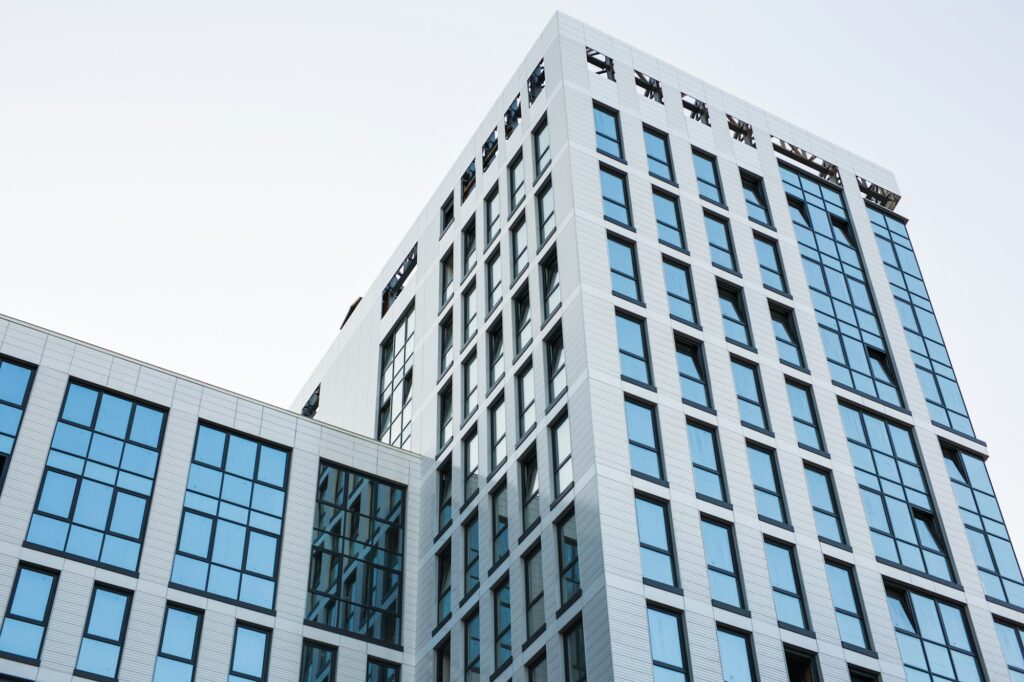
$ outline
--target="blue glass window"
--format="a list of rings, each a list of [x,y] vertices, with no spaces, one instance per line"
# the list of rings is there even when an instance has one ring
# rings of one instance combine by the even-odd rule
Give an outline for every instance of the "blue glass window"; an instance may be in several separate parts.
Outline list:
[[[694,480],[697,494],[712,500],[723,503],[727,501],[726,487],[717,438],[714,429],[690,421],[687,425],[689,446],[693,466]]]
[[[701,523],[703,540],[711,591],[712,600],[736,608],[745,608],[745,600],[735,548],[732,528],[728,525],[707,519],[702,519]]]
[[[155,668],[153,682],[180,682],[193,680],[198,657],[199,640],[202,628],[202,613],[191,608],[168,604],[165,614],[162,637]]]
[[[753,682],[756,678],[754,672],[752,647],[749,634],[718,627],[717,635],[723,679],[729,682]]]
[[[788,516],[784,500],[784,496],[774,453],[762,447],[748,444],[747,448],[748,460],[755,493],[756,502],[759,515],[766,518],[782,524],[788,523]]]
[[[576,597],[581,591],[578,545],[575,518],[574,514],[570,514],[557,523],[557,531],[559,550],[559,567],[561,600],[563,606]]]
[[[731,362],[734,381],[740,412],[741,421],[744,425],[766,432],[770,426],[759,374],[757,366],[733,358]]]
[[[602,152],[618,159],[623,158],[618,114],[611,110],[595,105],[593,111],[597,149]]]
[[[118,672],[131,604],[131,595],[126,592],[97,585],[94,589],[90,608],[76,664],[76,672],[108,679],[117,679]]]
[[[131,572],[137,569],[150,499],[157,468],[166,412],[103,390],[72,382],[69,386],[53,438],[36,506],[26,539],[29,544],[62,552],[116,569]]]
[[[306,617],[308,621],[346,634],[395,646],[400,645],[402,629],[402,578],[404,558],[404,488],[321,460],[317,494],[318,511],[315,518]]]
[[[523,558],[526,607],[526,633],[528,641],[538,634],[545,625],[545,619],[543,559],[541,551],[541,546],[539,543]]]
[[[727,220],[709,213],[704,213],[704,222],[709,242],[711,260],[714,265],[731,272],[738,272],[738,268],[729,224]]]
[[[755,246],[763,285],[769,289],[784,294],[788,294],[788,287],[777,243],[755,235]]]
[[[608,238],[608,250],[613,293],[629,300],[638,302],[642,300],[639,274],[637,266],[635,248],[633,244],[616,238]]]
[[[494,654],[495,668],[500,669],[511,662],[512,657],[511,588],[507,577],[493,590],[494,616]]]
[[[600,170],[600,176],[603,204],[604,218],[613,222],[628,227],[632,226],[629,198],[625,175],[603,167]]]
[[[271,643],[271,631],[257,626],[244,624],[240,622],[236,624],[233,648],[231,669],[228,678],[228,682],[266,682],[268,678],[268,672]]]
[[[616,317],[621,374],[624,379],[628,379],[638,383],[648,385],[652,383],[648,355],[645,325],[643,321],[619,312]]]
[[[947,581],[952,579],[946,550],[938,528],[933,504],[910,430],[894,423],[845,405],[839,405],[876,554],[881,558]]]
[[[411,437],[411,395],[413,371],[414,329],[414,309],[410,306],[401,317],[380,347],[380,359],[377,438],[383,442],[401,447],[407,446]],[[442,349],[442,359],[448,354]]]
[[[333,647],[307,640],[303,644],[299,682],[332,682],[335,678],[337,650]]]
[[[508,498],[507,487],[503,481],[491,494],[492,540],[492,565],[496,565],[506,558],[509,552],[509,531]]]
[[[661,457],[660,440],[658,434],[656,411],[653,406],[627,399],[625,405],[627,433],[632,471],[658,479],[663,479],[663,471]]]
[[[748,325],[746,311],[741,292],[721,284],[718,286],[720,309],[722,316],[725,335],[726,339],[746,347],[752,347],[753,343]]]
[[[771,305],[771,315],[773,330],[777,345],[780,361],[784,363],[802,369],[806,367],[797,329],[794,312]]]
[[[644,579],[673,587],[677,585],[677,577],[673,545],[668,517],[668,503],[644,497],[636,497],[635,501],[643,575]]]
[[[711,397],[704,360],[699,342],[676,338],[676,358],[682,396],[683,401],[709,410],[711,406]]]
[[[644,127],[644,138],[649,171],[652,175],[668,182],[674,182],[674,176],[668,138],[664,133]]]
[[[944,444],[943,451],[947,468],[960,509],[961,515],[986,594],[991,598],[1024,609],[1024,580],[983,459]]]
[[[826,562],[826,571],[842,642],[863,649],[870,649],[867,627],[857,585],[854,568],[832,562]]]
[[[377,659],[369,658],[367,665],[367,682],[400,682],[400,667],[396,664]],[[329,679],[333,679],[333,676]]]
[[[480,678],[481,660],[480,631],[480,622],[479,611],[475,611],[464,620],[464,679],[468,682],[479,682]]]
[[[565,654],[565,682],[586,682],[587,676],[583,623],[579,620],[563,633],[562,637]]]
[[[693,294],[693,289],[689,267],[667,260],[663,260],[663,271],[668,298],[670,315],[675,319],[691,325],[697,325],[697,312]]]
[[[804,596],[797,566],[797,557],[795,548],[775,542],[765,541],[765,550],[777,617],[780,623],[807,630],[809,625]]]
[[[741,178],[747,211],[749,219],[762,225],[771,226],[772,222],[764,186],[762,179],[742,171]]]
[[[479,558],[479,527],[478,516],[474,513],[472,517],[466,522],[463,528],[464,540],[464,594],[469,594],[477,588],[480,581]]]
[[[437,624],[443,623],[451,615],[452,607],[452,586],[451,553],[450,544],[446,544],[436,557],[437,583]]]
[[[653,205],[657,224],[659,241],[674,248],[685,251],[686,246],[682,220],[677,199],[669,195],[654,190],[653,194]]]
[[[911,352],[928,405],[930,417],[937,424],[972,437],[975,435],[920,269],[904,221],[868,205],[867,209]]]
[[[803,447],[819,452],[824,452],[824,445],[812,392],[809,387],[787,380],[786,386],[798,442]]]
[[[23,564],[18,568],[4,620],[0,629],[0,655],[37,664],[45,637],[59,575],[52,571]]]
[[[997,634],[1000,640],[1003,653],[1009,668],[1012,682],[1024,682],[1024,628],[998,621],[995,623]]]
[[[797,237],[833,380],[841,385],[898,406],[903,405],[864,267],[853,234],[853,229],[840,192],[828,185],[780,166],[784,187],[789,197],[790,214]]]
[[[907,680],[953,680],[959,682],[975,682],[984,679],[979,664],[974,643],[962,608],[914,591],[889,586],[887,590],[887,599]]]
[[[724,204],[724,202],[716,160],[714,157],[694,149],[693,154],[693,159],[700,197],[717,204]]]
[[[280,540],[284,514],[289,453],[281,448],[210,425],[201,424],[198,430],[184,503],[185,509],[171,577],[172,583],[217,597],[268,609],[274,606]]]
[[[12,453],[20,427],[34,372],[29,366],[0,357],[0,491],[2,491],[8,463]]]
[[[660,682],[686,682],[688,678],[688,669],[682,617],[680,613],[649,605],[647,610],[652,660],[654,667],[654,679]]]
[[[815,519],[816,528],[820,538],[841,545],[846,544],[846,538],[839,507],[829,472],[805,465],[805,475]]]

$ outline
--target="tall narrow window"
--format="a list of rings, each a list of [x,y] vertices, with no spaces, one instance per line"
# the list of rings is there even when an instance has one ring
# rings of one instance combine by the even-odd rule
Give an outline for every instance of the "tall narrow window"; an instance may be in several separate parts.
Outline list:
[[[659,436],[658,431],[656,412],[653,406],[628,399],[625,402],[625,408],[631,467],[634,472],[663,481],[663,471]]]
[[[522,155],[520,152],[509,165],[507,171],[510,202],[510,215],[515,212],[525,199],[525,169]]]
[[[368,658],[367,663],[367,682],[399,682],[400,678],[400,666],[397,664],[373,658]]]
[[[754,660],[750,635],[719,626],[717,632],[718,643],[723,679],[729,682],[753,682],[757,679],[754,668],[753,661]]]
[[[485,199],[484,206],[484,211],[486,223],[486,236],[487,244],[491,243],[497,238],[501,231],[500,218],[500,194],[497,182],[494,187]]]
[[[166,412],[103,390],[72,382],[68,388],[53,437],[38,497],[26,538],[28,544],[64,553],[118,570],[133,572],[137,569],[159,457]]]
[[[40,654],[45,638],[59,575],[57,572],[25,564],[21,564],[18,568],[8,604],[7,611],[0,630],[0,655],[38,665]]]
[[[450,381],[441,391],[438,396],[438,420],[439,450],[443,450],[452,441],[454,432],[453,421],[453,406],[452,385]]]
[[[524,574],[526,605],[526,618],[527,640],[531,639],[538,634],[541,628],[545,624],[544,605],[544,581],[541,548],[539,544],[524,556]]]
[[[1019,682],[1024,679],[1024,628],[1004,622],[996,621],[995,625],[1002,649],[1010,671],[1012,682]]]
[[[478,388],[479,384],[478,377],[478,365],[476,352],[474,350],[462,364],[462,386],[463,390],[462,411],[462,418],[464,420],[477,409]]]
[[[748,443],[747,448],[748,459],[755,495],[759,516],[784,525],[789,521],[784,499],[783,490],[774,453],[768,449]]]
[[[508,555],[508,489],[503,481],[491,494],[491,565],[494,566],[502,562]]]
[[[711,397],[703,355],[700,344],[698,342],[676,337],[676,358],[682,396],[683,401],[707,409],[711,409]]]
[[[694,479],[697,495],[723,504],[727,501],[725,478],[723,472],[717,437],[714,429],[690,421],[687,425],[689,446],[694,472]]]
[[[438,682],[452,682],[451,655],[451,644],[450,639],[446,638],[443,642],[436,647],[434,651],[434,667],[435,675],[434,679]]]
[[[604,218],[612,222],[632,229],[632,224],[629,198],[626,180],[626,176],[609,168],[601,167],[600,176],[603,204]]]
[[[867,650],[871,648],[867,627],[861,602],[854,569],[845,565],[826,560],[826,571],[842,643]]]
[[[545,361],[547,373],[547,395],[549,404],[555,402],[567,388],[565,357],[563,337],[560,330],[548,338],[545,343]]]
[[[454,222],[454,194],[450,194],[440,209],[440,233],[442,236]]]
[[[528,243],[526,225],[525,220],[522,220],[510,229],[511,277],[513,282],[526,270],[528,263]]]
[[[380,359],[377,438],[388,444],[406,448],[411,438],[413,372],[414,364],[414,309],[411,305],[401,316],[380,346]]]
[[[464,502],[469,500],[479,491],[479,445],[478,432],[475,427],[462,439],[462,457],[464,481]]]
[[[654,666],[654,679],[660,682],[686,682],[689,678],[689,671],[687,661],[682,614],[648,604],[647,612],[652,661]]]
[[[963,608],[912,590],[889,587],[887,591],[887,599],[907,679],[944,679],[965,682],[984,679],[969,626],[966,621]],[[923,648],[927,655],[919,655]]]
[[[739,272],[735,254],[730,226],[727,220],[710,213],[704,213],[704,222],[709,242],[711,260],[714,265],[730,272]]]
[[[504,375],[504,345],[503,326],[500,320],[488,331],[487,340],[488,368],[488,387],[493,387]]]
[[[724,206],[724,201],[716,159],[712,155],[693,149],[693,160],[698,186],[698,193],[701,198]]]
[[[622,378],[645,385],[652,384],[648,355],[646,332],[644,322],[620,312],[616,316],[616,324],[618,336],[620,366]]]
[[[583,625],[582,620],[578,620],[563,633],[563,644],[565,651],[565,682],[586,682],[587,678]]]
[[[675,319],[690,325],[697,325],[697,312],[693,294],[693,288],[689,267],[667,260],[663,260],[663,271],[668,298],[670,315]]]
[[[612,286],[612,292],[616,295],[631,301],[638,302],[642,301],[640,280],[634,244],[618,238],[608,237],[608,249]]]
[[[475,512],[463,526],[464,554],[464,565],[463,569],[464,581],[464,594],[469,596],[479,585],[480,580],[479,559],[479,525],[478,516]]]
[[[846,545],[846,537],[839,506],[829,472],[809,466],[805,466],[805,475],[815,519],[815,523],[819,538],[835,544]]]
[[[440,466],[437,473],[438,487],[438,529],[445,529],[452,519],[452,508],[453,504],[452,499],[452,469],[450,459]]]
[[[153,682],[189,682],[193,680],[198,657],[198,652],[203,616],[202,612],[191,608],[168,603],[165,613],[160,645],[154,671]],[[318,682],[317,678],[310,678]]]
[[[524,533],[533,527],[540,520],[540,488],[538,466],[536,451],[532,450],[519,460],[520,476],[520,495],[522,510],[522,524]]]
[[[515,330],[515,352],[517,356],[524,350],[532,339],[531,311],[529,293],[529,286],[524,286],[515,296],[513,300],[513,311]]]
[[[463,322],[462,337],[462,342],[465,346],[477,333],[478,325],[476,298],[476,282],[474,281],[463,291],[462,298],[462,318]]]
[[[535,427],[536,423],[535,389],[532,363],[525,366],[516,377],[518,425],[518,435],[521,440]]]
[[[652,193],[655,216],[657,224],[659,241],[676,249],[685,251],[686,247],[685,236],[678,201],[674,196],[655,191]]]
[[[502,394],[490,407],[488,413],[489,445],[489,464],[492,471],[496,469],[507,458],[506,443],[507,425],[504,395]]]
[[[763,286],[769,289],[784,294],[788,294],[788,287],[777,243],[768,239],[755,235],[755,244]]]
[[[475,266],[477,262],[477,235],[476,224],[475,219],[469,222],[463,229],[462,234],[462,276],[463,280],[467,275]]]
[[[623,155],[618,114],[611,110],[595,104],[593,111],[596,136],[597,150],[617,159],[622,159]]]
[[[34,371],[25,365],[0,357],[0,491],[2,491],[7,468],[20,427]]]
[[[329,646],[311,641],[306,639],[303,643],[299,682],[330,682],[334,680],[336,672],[337,649]]]
[[[819,452],[825,452],[824,444],[812,392],[810,387],[787,380],[786,386],[798,442],[803,447]]]
[[[452,365],[454,358],[453,338],[454,338],[452,314],[439,324],[439,375],[443,375]]]
[[[230,671],[228,677],[228,682],[267,682],[271,642],[271,632],[261,627],[237,622],[235,631]]]
[[[746,347],[753,346],[748,324],[746,311],[741,292],[719,283],[718,287],[720,308],[722,316],[726,339]]]
[[[539,178],[551,163],[550,142],[550,136],[546,117],[541,122],[534,130],[532,135],[533,139],[533,148],[535,164],[535,177]]]
[[[565,492],[573,481],[572,447],[568,415],[565,415],[551,427],[551,441],[554,490],[556,497]]]
[[[770,427],[760,378],[757,366],[733,358],[731,363],[733,376],[740,410],[741,423],[749,427],[766,432]]]
[[[771,305],[771,319],[780,361],[791,366],[802,369],[806,367],[797,329],[794,312]]]
[[[739,564],[736,554],[732,528],[728,525],[705,518],[701,522],[703,540],[713,603],[717,603],[740,609],[745,608],[745,598],[740,576]]]
[[[741,179],[748,216],[751,221],[767,226],[771,226],[772,222],[763,180],[757,176],[741,171]]]
[[[554,200],[554,192],[551,184],[549,181],[544,187],[539,190],[536,197],[538,228],[538,242],[543,245],[554,232],[556,227]]]
[[[452,613],[452,582],[451,559],[451,549],[450,544],[446,544],[438,554],[435,559],[437,574],[437,607],[436,620],[438,624],[443,623]]]
[[[502,272],[500,250],[496,250],[486,263],[486,284],[487,288],[486,301],[487,311],[490,312],[496,307],[501,300]]]
[[[780,623],[805,630],[810,629],[806,605],[798,568],[796,551],[794,547],[771,541],[765,541],[765,550],[777,616]]]
[[[480,640],[480,620],[479,611],[475,611],[464,620],[464,680],[468,682],[480,682],[481,661]]]
[[[527,682],[548,682],[547,659],[544,655],[528,664],[527,669]]]
[[[668,503],[638,496],[635,500],[642,566],[643,579],[674,587],[678,585],[673,543],[670,528]]]
[[[558,522],[557,527],[557,533],[559,549],[559,565],[561,601],[563,606],[576,597],[581,591],[581,585],[578,558],[578,548],[575,517],[573,513]]]
[[[493,589],[494,616],[494,664],[496,669],[501,669],[511,662],[512,656],[511,609],[511,592],[509,580],[507,577]]]
[[[651,175],[670,183],[674,182],[674,174],[671,157],[668,136],[660,131],[645,127],[644,132],[645,145],[649,171]]]
[[[544,320],[548,320],[561,305],[560,281],[557,255],[553,253],[551,257],[541,264],[541,285]]]

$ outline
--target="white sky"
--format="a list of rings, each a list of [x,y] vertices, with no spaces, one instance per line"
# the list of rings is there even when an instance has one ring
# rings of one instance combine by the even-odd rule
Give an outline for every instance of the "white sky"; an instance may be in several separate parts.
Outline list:
[[[1024,552],[1024,468],[1018,424],[1024,369],[1020,360],[1023,237],[1016,211],[1004,210],[1021,191],[1024,5],[1015,1],[703,1],[431,2],[140,0],[0,0],[0,311],[269,402],[286,406],[333,337],[351,301],[366,289],[556,7],[893,170],[901,183],[902,204],[976,430],[990,444],[992,474],[1018,547]]]

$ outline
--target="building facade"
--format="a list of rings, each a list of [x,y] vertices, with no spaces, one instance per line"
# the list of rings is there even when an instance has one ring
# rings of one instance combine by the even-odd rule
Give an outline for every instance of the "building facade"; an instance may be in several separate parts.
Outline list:
[[[1024,582],[984,465],[988,452],[971,425],[911,244],[891,173],[567,16],[555,15],[369,291],[351,307],[333,344],[288,412],[5,317],[0,327],[0,680],[424,681],[744,680],[1024,680]]]

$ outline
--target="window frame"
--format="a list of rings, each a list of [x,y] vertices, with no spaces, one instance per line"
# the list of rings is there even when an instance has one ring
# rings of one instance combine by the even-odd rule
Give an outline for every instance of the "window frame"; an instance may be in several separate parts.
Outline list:
[[[545,338],[544,345],[546,386],[548,405],[552,405],[568,392],[567,362],[561,326],[560,324]],[[558,383],[562,386],[556,390]]]
[[[486,299],[485,304],[486,310],[486,314],[490,314],[498,307],[502,300],[502,274],[501,253],[500,248],[496,248],[485,261]]]
[[[512,601],[511,586],[509,577],[507,574],[498,581],[492,589],[492,603],[493,627],[494,663],[496,671],[505,670],[512,662],[513,657],[512,636]],[[503,646],[506,641],[508,650],[507,658],[499,663],[499,658],[503,650]],[[501,618],[502,610],[507,610],[508,624],[502,628]],[[503,592],[507,597],[507,606],[502,600]]]
[[[729,218],[709,210],[704,210],[702,214],[705,231],[708,241],[711,263],[713,267],[737,276],[741,275],[735,242]],[[709,222],[720,226],[726,242],[724,247],[712,240],[712,233],[708,226]],[[715,253],[723,253],[727,255],[730,262],[729,266],[719,263]]]
[[[786,297],[791,298],[790,289],[778,242],[766,236],[759,234],[754,234],[755,252],[758,262],[760,278],[764,288],[768,290]],[[769,267],[762,258],[762,252],[756,245],[763,244],[772,251],[774,261],[773,266],[777,268],[777,271]],[[767,282],[765,275],[766,270],[779,279],[782,287],[777,287]]]
[[[723,208],[727,207],[721,175],[716,156],[695,146],[691,146],[695,176],[697,180],[697,186],[699,198],[710,203]],[[714,177],[714,183],[710,183],[706,180],[701,178],[696,161],[698,157],[709,163],[712,169]],[[702,184],[713,184],[717,192],[719,198],[715,199],[705,196],[701,190]]]
[[[702,343],[695,339],[679,334],[674,334],[676,366],[680,385],[681,399],[684,404],[715,414],[714,402],[711,387],[709,383],[705,352]],[[683,371],[680,367],[679,357],[681,352],[680,347],[693,352],[691,353],[682,352],[691,358],[698,374],[694,377],[684,375]],[[705,401],[704,404],[686,397],[688,392],[683,386],[684,381],[703,386]]]
[[[552,470],[552,479],[554,499],[559,499],[571,489],[574,484],[572,452],[572,434],[568,411],[564,410],[553,419],[548,428],[550,443]],[[561,427],[567,429],[569,445],[569,453],[560,453],[559,437]],[[563,481],[562,476],[567,467],[569,478],[568,482]]]
[[[537,526],[541,518],[539,464],[536,448],[531,448],[518,458],[520,490],[520,505],[521,519],[524,535]]]
[[[199,656],[199,648],[204,621],[205,613],[202,609],[167,600],[165,605],[160,637],[157,649],[156,661],[158,666],[160,658],[166,659],[191,666],[191,675],[188,682],[192,682],[195,678],[195,674]],[[192,659],[186,659],[174,654],[163,653],[164,641],[167,628],[168,614],[172,610],[193,615],[197,618],[192,647]],[[156,679],[156,671],[154,667],[154,679]]]
[[[517,435],[517,443],[523,441],[533,432],[537,425],[536,391],[532,359],[524,364],[515,375],[516,381]],[[525,394],[525,388],[529,384],[529,399],[527,400]]]
[[[831,470],[805,461],[803,464],[805,483],[808,489],[808,495],[812,511],[815,516],[815,527],[819,540],[828,544],[845,549],[849,549],[847,533],[839,500],[836,491]],[[832,510],[826,510],[815,505],[808,474],[809,473],[820,476],[824,484],[833,508]],[[817,521],[817,514],[821,514],[835,519],[837,530],[841,539],[835,540],[821,534]]]
[[[813,633],[809,607],[801,573],[797,549],[795,545],[770,536],[764,536],[766,559],[769,545],[785,551],[789,560],[795,591],[790,590],[776,585],[771,574],[771,562],[768,560],[769,583],[771,587],[774,601],[777,594],[795,599],[799,604],[803,626],[783,621],[780,615],[777,600],[775,604],[776,616],[780,627],[804,633]]]
[[[272,629],[236,618],[228,673],[229,677],[235,676],[255,682],[269,682],[269,666],[273,635]],[[236,672],[234,668],[238,641],[238,633],[241,628],[256,632],[261,632],[266,636],[262,666],[262,676],[254,677],[246,673]]]
[[[503,479],[493,487],[489,494],[489,500],[491,523],[492,554],[491,569],[501,564],[510,556],[512,545],[510,538],[510,517],[508,507],[509,502],[507,482]],[[503,501],[504,507],[504,517],[498,512]],[[504,550],[499,550],[500,544],[504,544]]]
[[[595,132],[595,152],[624,163],[626,162],[621,123],[620,116],[618,111],[596,100],[593,100],[593,121]],[[615,137],[613,138],[601,133],[597,123],[597,116],[598,112],[610,118],[614,124],[615,132]],[[618,150],[618,155],[614,154],[607,150],[601,148],[601,139],[608,140],[614,143]]]
[[[540,178],[551,165],[552,161],[550,135],[550,130],[548,126],[547,115],[543,114],[531,133],[532,147],[534,162],[535,181]],[[547,133],[546,140],[546,146],[542,152],[539,146],[541,133]]]
[[[772,435],[772,427],[759,367],[756,363],[751,362],[739,356],[731,355],[730,360],[737,400],[740,407],[741,425],[758,432],[768,435]],[[736,374],[737,366],[749,370],[753,379],[756,396],[754,397],[741,394],[740,382]],[[744,404],[759,410],[763,424],[756,424],[743,418]]]
[[[833,609],[836,614],[842,614],[859,621],[866,646],[864,647],[846,642],[843,638],[837,619],[837,628],[840,634],[840,641],[843,647],[861,653],[869,653],[874,651],[873,641],[855,566],[827,555],[824,560],[826,571],[826,582],[829,587],[829,593]],[[852,596],[859,613],[853,613],[836,606],[831,580],[827,572],[830,566],[843,571],[848,577]]]
[[[607,235],[607,241],[609,253],[609,269],[611,277],[611,283],[612,295],[637,304],[643,304],[643,293],[635,242],[626,239],[614,233],[609,231]],[[632,272],[628,273],[617,269],[613,260],[611,251],[613,244],[626,250],[629,256]],[[616,285],[616,276],[631,282],[636,292],[636,296],[632,296],[620,290]]]
[[[744,192],[744,197],[747,210],[747,216],[750,221],[770,229],[775,229],[773,222],[772,215],[765,185],[763,178],[742,168],[740,170],[741,185]],[[751,192],[761,203],[760,207],[766,215],[767,220],[765,221],[755,218],[750,214],[750,202],[747,198],[748,184],[753,186]]]
[[[675,195],[655,187],[652,191],[652,209],[658,234],[658,243],[685,254],[689,254],[683,218],[679,198]],[[673,212],[676,226],[669,225],[658,217],[658,199],[669,204]],[[663,238],[663,233],[675,233],[678,237],[678,244]]]
[[[755,494],[755,502],[760,520],[791,529],[791,520],[778,462],[776,450],[755,441],[747,440],[746,445],[748,464],[751,473],[750,477]],[[754,473],[755,467],[750,462],[752,451],[759,452],[766,456],[772,477],[772,483],[775,489],[769,489],[760,483]],[[758,493],[776,498],[781,518],[777,519],[767,514],[762,510]]]
[[[734,605],[720,600],[714,597],[714,587],[711,588],[711,605],[721,608],[746,615],[748,606],[747,599],[734,524],[703,513],[700,517],[701,525],[701,534],[709,585],[713,584],[710,577],[711,572],[731,578],[735,583],[738,604]],[[725,530],[729,549],[732,566],[731,572],[726,569],[711,565],[708,553],[707,539],[703,531],[705,525],[714,526]]]
[[[509,217],[511,218],[525,202],[527,194],[526,187],[526,173],[524,165],[525,163],[522,149],[519,149],[507,165],[506,172],[509,201]],[[521,171],[522,175],[522,181],[516,184],[515,178],[517,171]]]
[[[116,680],[121,669],[121,660],[124,655],[124,644],[128,631],[128,622],[131,618],[132,604],[134,593],[124,588],[97,581],[93,583],[92,594],[89,598],[89,608],[85,613],[85,625],[78,646],[78,654],[75,658],[75,675],[79,677],[86,677],[96,680]],[[89,634],[89,627],[92,623],[93,612],[96,606],[96,594],[101,591],[125,597],[124,612],[121,618],[121,627],[116,640],[99,635]],[[82,658],[82,649],[87,639],[117,647],[117,661],[114,666],[114,675],[106,675],[79,668]]]
[[[800,448],[819,455],[828,456],[827,446],[821,424],[821,418],[817,408],[813,387],[790,377],[785,376],[787,399],[794,424],[794,430],[797,437],[797,443]],[[807,407],[814,422],[808,422],[804,419],[798,417],[793,407],[791,388],[802,392],[807,397]],[[817,447],[804,443],[799,431],[798,424],[813,429],[821,447]]]
[[[42,627],[37,655],[30,657],[6,651],[0,651],[0,657],[35,665],[39,665],[46,640],[50,620],[61,573],[60,571],[28,562],[20,561],[17,566],[3,619],[0,623],[0,633],[10,618],[18,622]],[[26,570],[51,577],[49,592],[41,621],[11,613],[22,577],[22,573]]]
[[[664,449],[660,432],[660,423],[657,405],[630,394],[624,394],[624,410],[626,418],[626,427],[627,445],[630,457],[630,475],[660,483],[665,483]],[[650,415],[651,427],[654,439],[653,448],[648,444],[635,439],[629,432],[629,405],[645,410]],[[638,448],[654,456],[658,471],[656,475],[650,474],[637,467],[633,456],[634,448]]]
[[[539,540],[523,553],[524,596],[526,641],[530,642],[542,632],[546,626],[542,544]],[[533,560],[538,562],[539,584],[534,585],[531,576],[531,568]],[[530,616],[538,606],[540,613],[539,623]]]
[[[644,584],[670,588],[671,592],[679,590],[680,574],[678,565],[674,531],[672,522],[670,501],[637,491],[634,495],[634,509],[637,520],[638,538],[641,560],[641,574]],[[667,548],[662,548],[648,544],[643,541],[644,532],[641,528],[639,508],[641,503],[656,507],[661,511],[662,530]],[[646,575],[645,551],[658,554],[666,558],[671,568],[671,582],[660,581]]]
[[[689,417],[686,421],[687,435],[687,445],[691,460],[691,464],[694,469],[698,469],[712,475],[717,478],[723,498],[719,499],[700,491],[695,476],[695,494],[698,499],[704,500],[731,509],[728,481],[723,462],[717,427]],[[712,470],[707,465],[697,462],[693,456],[693,445],[691,435],[693,429],[710,434],[716,469]]]
[[[579,538],[576,524],[574,507],[570,507],[555,521],[556,537],[558,548],[559,590],[562,611],[582,595],[583,587],[580,568],[579,547]],[[573,528],[571,541],[567,542],[565,529],[571,523]],[[571,557],[567,557],[566,547],[570,548]]]
[[[769,302],[769,310],[778,354],[780,363],[804,372],[808,372],[805,353],[803,349],[802,340],[800,335],[794,310]],[[794,351],[798,359],[797,364],[783,357],[782,346],[791,347]],[[784,340],[779,337],[776,325],[780,326],[793,338]]]
[[[685,616],[683,612],[648,600],[646,606],[652,663],[655,669],[661,669],[682,675],[684,680],[692,680],[690,669],[690,658],[686,631]],[[676,620],[677,629],[676,634],[678,642],[680,656],[683,665],[680,667],[668,662],[658,660],[655,655],[654,646],[654,639],[650,635],[650,619],[652,610]],[[658,679],[657,674],[654,679]]]
[[[629,186],[627,174],[608,165],[603,164],[599,166],[599,181],[606,176],[614,179],[621,185],[623,197],[621,204],[617,199],[611,199],[604,193],[604,181],[600,182],[601,190],[603,219],[611,223],[635,232],[633,224]],[[622,221],[617,218],[609,216],[604,207],[605,202],[609,202],[623,210],[627,221]]]
[[[557,230],[557,220],[553,185],[550,177],[534,194],[535,205],[537,213],[537,222],[538,250],[542,248],[555,234]],[[543,204],[546,198],[550,198],[550,214],[545,217],[543,210]]]
[[[691,268],[688,264],[663,256],[662,263],[662,275],[665,282],[665,289],[668,300],[670,319],[697,329],[701,329],[699,313],[696,301]],[[690,299],[687,301],[676,294],[669,288],[666,270],[667,266],[682,272],[687,284]],[[673,300],[688,303],[693,315],[693,320],[688,320],[677,315],[673,311]]]
[[[757,352],[750,323],[750,319],[743,290],[722,280],[718,280],[717,284],[720,313],[722,321],[724,334],[726,341],[742,348]],[[722,307],[722,301],[725,296],[733,296],[738,319],[729,319]],[[742,326],[747,339],[746,343],[731,337],[727,329],[726,321],[736,325]]]
[[[677,184],[676,183],[674,166],[669,135],[651,126],[644,124],[642,128],[644,137],[645,147],[645,152],[647,160],[647,168],[650,176],[673,185]],[[652,159],[651,148],[648,142],[649,136],[657,139],[662,143],[665,156],[665,162],[658,159]],[[668,178],[656,172],[651,168],[653,161],[665,166],[668,168]]]
[[[645,319],[622,309],[615,309],[617,341],[621,380],[633,384],[649,389],[654,387],[654,379],[651,364],[651,357],[649,340],[647,332]],[[639,355],[623,348],[623,340],[619,324],[620,320],[635,325],[639,330],[643,354]],[[623,359],[624,355],[632,360],[643,364],[646,376],[645,381],[626,374],[626,368]]]

